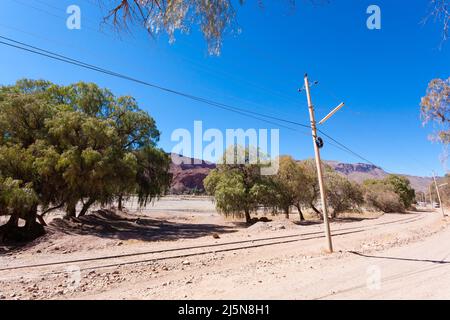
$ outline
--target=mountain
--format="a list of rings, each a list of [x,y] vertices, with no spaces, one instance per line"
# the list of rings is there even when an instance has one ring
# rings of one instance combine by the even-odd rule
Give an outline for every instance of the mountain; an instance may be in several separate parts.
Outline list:
[[[203,180],[216,165],[212,163],[178,155],[172,153],[171,156],[172,162],[170,166],[170,172],[173,176],[170,191],[173,194],[182,194],[200,192],[204,192]]]
[[[347,163],[343,163],[336,161],[323,161],[332,167],[336,171],[346,176],[350,180],[360,183],[367,179],[382,179],[388,175],[383,169],[377,166],[369,164],[363,163],[357,163],[351,164]],[[433,181],[431,177],[424,177],[408,175],[400,174],[398,175],[408,178],[410,182],[412,187],[418,192],[428,192],[428,187]]]
[[[362,163],[357,163],[351,164],[347,163],[343,163],[336,161],[323,161],[330,166],[336,171],[344,175],[353,181],[360,183],[367,179],[382,179],[388,175],[382,168],[370,164]]]
[[[216,167],[214,163],[203,161],[181,156],[176,154],[171,154],[172,159],[176,159],[179,164],[171,163],[170,170],[173,176],[172,184],[170,190],[171,194],[182,194],[200,192],[204,191],[203,181],[210,171]],[[382,179],[388,175],[383,169],[374,165],[363,163],[344,163],[337,161],[323,161],[336,171],[345,176],[350,180],[360,183],[367,179]],[[433,179],[429,177],[423,177],[408,175],[402,175],[409,179],[413,188],[417,191],[428,192],[428,187]]]

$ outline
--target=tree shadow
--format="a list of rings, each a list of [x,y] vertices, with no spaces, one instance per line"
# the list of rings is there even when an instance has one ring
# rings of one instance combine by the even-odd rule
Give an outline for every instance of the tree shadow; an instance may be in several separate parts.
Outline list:
[[[304,220],[302,221],[292,221],[294,224],[302,226],[309,226],[314,225],[321,224],[324,222],[320,220]]]
[[[349,253],[363,257],[377,259],[395,260],[402,261],[421,262],[426,262],[438,264],[449,264],[450,262],[450,261],[442,260],[421,259],[405,258],[397,257],[381,256],[369,255],[354,251],[348,251]]]
[[[329,220],[333,222],[346,223],[358,222],[368,220],[376,220],[380,218],[378,217],[336,217]]]
[[[435,212],[435,210],[426,208],[421,209],[417,209],[417,208],[413,211],[410,212],[412,213],[417,212],[421,213],[419,212],[429,212],[427,213]]]
[[[380,217],[336,217],[334,218],[329,218],[329,222],[338,223],[347,223],[358,222],[366,220],[376,220]],[[308,226],[312,225],[323,224],[323,220],[306,220],[302,221],[293,221],[295,224],[303,226]]]
[[[164,241],[168,241],[182,239],[191,239],[210,235],[236,232],[236,227],[212,224],[200,224],[173,222],[166,220],[154,219],[146,217],[135,217],[129,214],[125,215],[119,214],[109,210],[99,210],[91,214],[71,220],[55,219],[50,223],[50,227],[58,231],[66,234],[87,235],[92,235],[104,238],[109,238],[121,240]]]

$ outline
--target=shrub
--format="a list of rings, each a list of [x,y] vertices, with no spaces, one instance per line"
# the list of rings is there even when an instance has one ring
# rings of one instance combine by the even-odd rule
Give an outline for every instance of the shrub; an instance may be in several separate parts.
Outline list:
[[[393,187],[393,189],[399,196],[405,208],[409,208],[413,204],[415,197],[415,191],[410,185],[410,181],[406,177],[395,175],[389,175],[389,176],[385,178],[385,182]]]
[[[379,210],[385,213],[401,212],[405,212],[405,207],[400,197],[393,189],[393,188],[387,185],[382,182],[374,183],[373,182],[369,184],[366,184],[364,198],[366,205],[374,209]]]

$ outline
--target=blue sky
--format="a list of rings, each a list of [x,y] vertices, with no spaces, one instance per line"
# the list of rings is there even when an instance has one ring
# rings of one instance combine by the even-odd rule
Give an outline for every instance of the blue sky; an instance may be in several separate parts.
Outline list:
[[[433,126],[422,127],[418,105],[431,78],[449,78],[450,56],[450,43],[441,44],[441,25],[432,21],[424,25],[420,23],[427,13],[428,1],[384,0],[330,0],[328,4],[311,5],[309,1],[298,1],[295,10],[290,9],[287,1],[264,1],[264,8],[259,8],[255,1],[236,6],[241,35],[225,35],[222,52],[219,57],[209,56],[201,35],[195,27],[186,35],[177,34],[176,42],[170,45],[166,36],[151,37],[138,27],[132,27],[131,32],[118,34],[99,23],[105,13],[95,5],[96,0],[2,0],[0,4],[0,34],[163,86],[239,107],[304,123],[309,121],[305,95],[296,91],[302,85],[304,72],[321,83],[311,90],[318,118],[344,100],[347,105],[321,128],[338,140],[387,171],[429,176],[432,169],[442,175],[446,170],[440,159],[443,147],[427,140]],[[176,143],[170,140],[171,133],[178,128],[193,129],[194,120],[202,120],[204,128],[257,128],[275,128],[275,126],[126,81],[50,60],[0,45],[0,84],[10,84],[21,78],[40,78],[63,84],[81,81],[95,82],[110,89],[117,95],[130,94],[155,118],[162,133],[160,145],[169,152]],[[313,156],[312,142],[305,129],[295,132],[280,128],[280,151],[300,159]],[[82,13],[82,30],[66,29],[66,7],[72,4],[80,6]],[[368,30],[366,26],[366,9],[372,3],[381,7],[382,30]],[[322,151],[322,158],[349,162],[361,162],[361,160],[326,143]]]

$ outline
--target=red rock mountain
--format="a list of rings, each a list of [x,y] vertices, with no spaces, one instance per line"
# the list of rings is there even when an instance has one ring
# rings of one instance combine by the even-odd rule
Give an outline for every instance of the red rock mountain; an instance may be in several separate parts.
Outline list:
[[[212,163],[182,156],[175,154],[171,154],[172,162],[170,166],[170,171],[173,176],[170,192],[173,194],[184,194],[189,193],[204,192],[203,180],[216,165]]]
[[[216,165],[214,163],[203,161],[181,156],[171,153],[172,159],[177,159],[179,164],[172,163],[170,167],[170,171],[173,175],[172,185],[170,191],[174,194],[184,194],[189,193],[204,192],[203,180]],[[381,168],[370,164],[362,163],[356,163],[352,164],[335,161],[323,161],[327,164],[330,165],[333,169],[349,178],[351,180],[360,183],[367,179],[382,179],[389,174]],[[409,179],[413,188],[417,191],[427,191],[429,186],[433,178],[407,175],[403,175]]]

